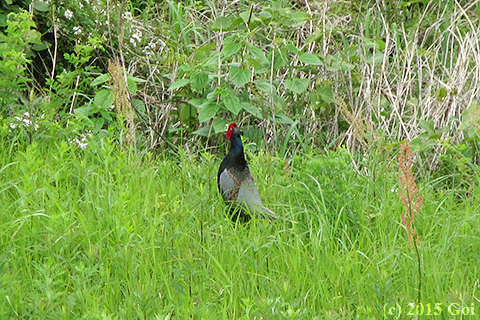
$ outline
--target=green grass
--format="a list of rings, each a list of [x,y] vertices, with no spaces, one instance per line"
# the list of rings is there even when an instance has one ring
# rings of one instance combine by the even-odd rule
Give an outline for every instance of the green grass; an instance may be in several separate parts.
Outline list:
[[[256,219],[246,225],[234,225],[224,214],[225,207],[217,191],[216,174],[220,159],[206,153],[197,155],[183,153],[176,159],[120,150],[112,143],[100,140],[91,143],[86,150],[79,150],[65,142],[32,145],[22,151],[4,144],[0,154],[0,319],[7,319],[382,319],[385,305],[397,304],[403,307],[402,318],[408,318],[409,304],[417,301],[416,257],[408,242],[400,217],[404,209],[396,191],[398,184],[396,164],[379,155],[365,159],[358,173],[347,152],[297,156],[290,163],[290,169],[284,169],[284,160],[264,155],[249,155],[258,186],[264,201],[283,218],[273,222]],[[479,315],[480,217],[480,189],[473,185],[470,196],[459,200],[454,190],[443,190],[425,179],[419,183],[424,205],[416,223],[420,238],[423,274],[422,301],[423,305],[441,303],[442,313],[437,319],[459,318],[448,313],[447,306],[452,303],[472,307]]]

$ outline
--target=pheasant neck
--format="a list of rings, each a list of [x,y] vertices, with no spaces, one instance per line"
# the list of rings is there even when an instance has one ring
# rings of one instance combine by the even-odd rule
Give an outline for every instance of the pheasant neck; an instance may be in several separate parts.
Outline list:
[[[236,134],[234,134],[231,139],[231,146],[229,152],[229,153],[233,159],[234,158],[237,163],[241,163],[242,164],[246,163],[243,150],[243,143],[242,143],[240,135]]]

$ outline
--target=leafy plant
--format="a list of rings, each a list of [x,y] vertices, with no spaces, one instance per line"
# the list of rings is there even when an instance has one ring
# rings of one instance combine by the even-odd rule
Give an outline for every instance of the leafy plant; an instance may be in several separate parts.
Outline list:
[[[28,65],[31,61],[32,51],[32,46],[41,42],[41,36],[39,32],[35,30],[35,25],[30,14],[24,10],[18,13],[10,13],[7,18],[5,31],[0,33],[0,113],[3,117],[7,117],[12,113],[18,112],[19,101],[21,96],[26,89],[26,84],[30,80],[24,75]]]
[[[99,90],[95,93],[94,86],[98,84],[99,74],[102,71],[96,66],[91,64],[95,50],[102,48],[98,39],[92,37],[86,45],[79,44],[75,46],[74,53],[65,53],[65,59],[74,67],[70,70],[65,70],[55,78],[47,81],[49,88],[49,94],[51,98],[50,106],[56,109],[58,113],[62,115],[64,122],[73,120],[72,124],[75,124],[75,129],[80,131],[89,130],[96,132],[104,128],[104,124],[114,120],[108,110],[112,105],[112,100],[105,91]],[[71,119],[71,114],[75,114],[75,118]]]
[[[181,60],[185,63],[174,75],[168,89],[177,100],[188,101],[189,107],[182,106],[180,115],[183,123],[193,133],[203,136],[208,136],[225,130],[226,118],[233,120],[242,116],[248,116],[252,119],[250,123],[267,119],[289,126],[293,124],[292,115],[287,106],[288,101],[280,94],[286,90],[288,100],[301,100],[315,104],[322,101],[327,104],[333,104],[333,93],[328,83],[322,83],[318,91],[313,90],[307,97],[307,87],[316,87],[305,75],[324,63],[318,55],[302,51],[295,46],[291,40],[276,42],[275,37],[289,36],[293,30],[300,30],[311,17],[304,12],[287,9],[278,4],[259,8],[247,7],[238,15],[226,13],[209,22],[214,33],[220,41],[203,43],[187,60]],[[192,111],[197,112],[196,121],[192,121]],[[180,4],[172,11],[180,14]],[[297,58],[304,67],[298,65]],[[196,126],[200,126],[199,130],[194,130]]]
[[[424,131],[411,141],[410,145],[413,152],[418,152],[424,162],[434,164],[432,172],[432,176],[439,179],[443,185],[449,188],[458,188],[468,191],[473,184],[473,179],[476,174],[475,164],[478,164],[477,154],[479,137],[478,132],[478,108],[476,102],[473,102],[471,106],[464,111],[460,120],[459,130],[465,131],[466,139],[462,142],[453,143],[451,137],[443,138],[444,134],[451,130],[454,122],[447,126],[437,129],[434,128],[434,121],[419,120],[419,125]],[[427,170],[424,174],[428,174]]]

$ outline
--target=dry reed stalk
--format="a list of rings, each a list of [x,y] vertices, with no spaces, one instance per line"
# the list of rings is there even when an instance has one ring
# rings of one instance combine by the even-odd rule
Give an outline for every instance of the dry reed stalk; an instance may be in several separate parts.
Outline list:
[[[418,281],[418,303],[421,303],[421,287],[422,281],[421,264],[421,260],[418,246],[420,238],[417,234],[414,223],[415,221],[415,217],[419,215],[423,200],[416,185],[413,173],[411,169],[412,167],[412,152],[408,144],[408,139],[405,144],[401,144],[400,153],[398,157],[401,174],[399,176],[401,188],[399,192],[399,196],[405,207],[405,214],[401,215],[402,222],[407,232],[407,238],[412,248],[414,249],[417,256],[418,272],[419,276]]]
[[[126,137],[123,144],[129,145],[133,144],[135,140],[135,126],[134,111],[130,103],[129,99],[129,95],[128,88],[122,66],[117,58],[115,63],[109,60],[108,70],[111,76],[112,82],[113,101],[116,108],[116,112],[125,119],[127,132]]]

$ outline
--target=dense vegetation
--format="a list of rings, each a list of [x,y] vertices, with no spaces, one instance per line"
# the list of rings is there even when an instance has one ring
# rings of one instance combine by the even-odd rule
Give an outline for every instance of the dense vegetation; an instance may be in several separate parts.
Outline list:
[[[170,319],[175,318],[214,319],[372,319],[420,316],[473,319],[480,313],[480,189],[479,185],[480,91],[480,4],[476,1],[177,1],[16,1],[0,0],[0,305],[0,318],[51,319]],[[217,169],[225,150],[225,124],[234,121],[244,128],[247,152],[262,198],[281,218],[273,222],[256,219],[245,225],[229,221],[216,186]]]

